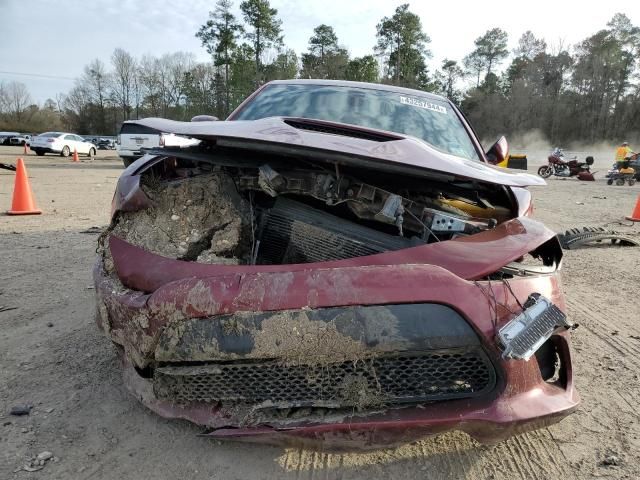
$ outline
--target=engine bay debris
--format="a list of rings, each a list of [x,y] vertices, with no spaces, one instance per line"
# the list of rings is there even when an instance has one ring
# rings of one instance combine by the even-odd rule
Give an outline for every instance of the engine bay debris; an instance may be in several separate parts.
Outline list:
[[[228,156],[220,156],[220,164],[215,164],[215,155],[204,162],[170,156],[141,175],[141,187],[150,201],[150,208],[117,213],[109,229],[112,234],[146,250],[171,258],[213,264],[270,264],[303,263],[342,259],[396,250],[473,234],[490,229],[513,216],[513,207],[504,187],[483,185],[472,182],[445,183],[407,180],[361,171],[342,172],[336,164],[333,171],[307,161],[307,168],[294,168],[284,159],[275,159],[270,163],[254,162],[256,167],[246,167],[247,161],[239,158],[236,165]],[[367,181],[359,179],[358,175],[367,176]]]

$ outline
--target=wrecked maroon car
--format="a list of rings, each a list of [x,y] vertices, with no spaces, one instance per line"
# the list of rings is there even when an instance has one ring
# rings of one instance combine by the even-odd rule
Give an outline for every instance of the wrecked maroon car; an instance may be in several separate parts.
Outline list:
[[[262,87],[235,110],[227,121],[176,122],[162,119],[140,119],[140,125],[198,139],[200,144],[186,148],[152,150],[123,171],[112,204],[112,222],[101,237],[94,274],[98,306],[97,323],[112,341],[123,363],[125,384],[142,403],[163,417],[185,419],[204,427],[206,436],[276,443],[302,442],[362,448],[393,445],[449,430],[462,430],[482,442],[497,442],[512,435],[558,422],[579,405],[572,377],[570,330],[559,280],[562,251],[554,233],[528,217],[533,208],[527,186],[545,184],[541,178],[487,165],[487,155],[503,159],[507,154],[504,138],[485,154],[470,126],[452,102],[431,94],[384,85],[310,80],[272,82]]]

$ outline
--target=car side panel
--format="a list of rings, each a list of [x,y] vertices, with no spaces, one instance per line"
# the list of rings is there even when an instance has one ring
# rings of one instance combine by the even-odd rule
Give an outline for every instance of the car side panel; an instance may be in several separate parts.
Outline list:
[[[78,142],[79,146],[78,151],[79,153],[88,154],[89,154],[90,148],[93,148],[93,144],[89,142],[83,140]]]

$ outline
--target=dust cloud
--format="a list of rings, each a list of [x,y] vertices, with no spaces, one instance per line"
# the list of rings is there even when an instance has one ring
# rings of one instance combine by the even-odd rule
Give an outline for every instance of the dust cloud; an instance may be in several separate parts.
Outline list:
[[[593,156],[595,168],[606,169],[614,162],[615,151],[622,141],[628,141],[633,151],[640,151],[640,138],[621,138],[619,142],[604,141],[591,143],[574,141],[563,144],[553,144],[540,129],[536,129],[525,132],[514,134],[507,137],[512,154],[526,154],[531,168],[546,163],[548,155],[557,147],[562,148],[568,158],[574,157],[583,161],[588,156]],[[483,145],[488,146],[492,145],[495,139],[484,141]]]

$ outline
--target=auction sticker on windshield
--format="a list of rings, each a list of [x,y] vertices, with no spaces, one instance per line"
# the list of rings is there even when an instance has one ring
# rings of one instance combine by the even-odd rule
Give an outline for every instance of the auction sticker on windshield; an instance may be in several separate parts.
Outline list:
[[[445,107],[440,105],[435,104],[425,100],[410,97],[400,96],[400,103],[426,109],[444,114],[448,113]]]

